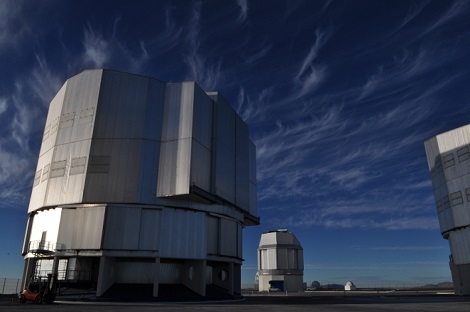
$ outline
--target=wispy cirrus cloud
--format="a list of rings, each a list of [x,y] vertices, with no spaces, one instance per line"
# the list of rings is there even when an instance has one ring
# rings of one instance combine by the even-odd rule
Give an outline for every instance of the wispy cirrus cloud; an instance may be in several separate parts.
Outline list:
[[[22,19],[21,15],[23,8],[23,1],[8,0],[0,1],[0,51],[3,49],[13,45],[17,45],[28,29],[28,24]]]
[[[324,45],[327,41],[330,34],[329,32],[319,29],[317,29],[315,33],[315,41],[312,46],[309,52],[306,56],[301,62],[300,67],[295,75],[294,79],[298,87],[298,93],[297,97],[299,98],[309,93],[317,88],[319,84],[324,78],[326,74],[326,66],[316,63],[315,61],[318,55],[319,51]]]
[[[4,125],[0,142],[0,199],[3,203],[2,207],[7,208],[16,207],[20,203],[26,203],[32,183],[37,155],[31,139],[39,134],[43,129],[47,106],[51,99],[60,86],[60,77],[49,66],[45,58],[37,54],[35,66],[21,79],[17,79],[10,93],[2,97],[8,105],[8,123]]]
[[[88,24],[84,30],[84,35],[83,42],[84,52],[83,56],[85,64],[90,64],[95,67],[99,68],[103,67],[104,64],[108,62],[111,57],[112,52],[109,41],[104,38],[102,34],[96,31]]]
[[[119,39],[119,24],[123,18],[117,17],[114,21],[112,33],[107,35],[101,32],[96,30],[89,23],[84,29],[82,42],[84,50],[82,56],[83,61],[80,67],[87,66],[91,66],[95,68],[101,68],[109,66],[133,72],[140,72],[151,59],[151,56],[148,50],[146,41],[137,39],[131,43]]]
[[[429,251],[436,250],[447,249],[447,247],[441,246],[356,246],[358,247],[354,247],[354,249],[359,250],[383,251]],[[432,264],[435,262],[429,262]]]
[[[423,2],[416,3],[414,2],[410,4],[411,6],[407,14],[403,20],[397,27],[397,29],[392,33],[394,34],[401,30],[405,27],[419,15],[422,11],[429,3],[431,1],[421,1]]]
[[[0,115],[1,115],[6,111],[8,107],[7,100],[6,98],[0,98]]]
[[[202,4],[198,2],[192,7],[191,18],[188,23],[188,30],[186,39],[188,43],[188,51],[185,56],[184,59],[189,68],[189,79],[197,81],[202,86],[204,90],[209,91],[214,90],[219,83],[222,77],[221,68],[221,61],[216,61],[213,59],[209,62],[204,54],[200,53],[200,49],[202,38],[201,39],[200,28],[201,8]]]
[[[248,4],[247,0],[237,0],[237,5],[238,5],[240,9],[240,13],[238,17],[239,22],[244,22],[247,20],[248,12]]]
[[[364,217],[344,218],[326,218],[322,219],[305,217],[301,218],[295,216],[291,216],[283,219],[273,218],[266,221],[275,226],[285,226],[293,228],[309,228],[315,226],[321,226],[325,228],[353,229],[354,228],[370,229],[401,230],[435,230],[439,229],[438,221],[434,216],[412,217],[397,217],[386,220],[373,219]]]
[[[41,103],[46,107],[52,99],[62,84],[62,77],[58,74],[52,71],[52,70],[47,64],[45,59],[43,55],[36,54],[36,59],[37,65],[32,71],[31,77],[29,80],[29,85],[36,96],[37,96],[41,99]]]
[[[236,109],[237,113],[241,116],[244,121],[252,125],[265,119],[267,110],[269,106],[270,101],[273,95],[273,89],[271,88],[264,89],[255,96],[257,97],[253,99],[248,95],[246,93],[244,88],[240,88],[237,99],[237,105]]]
[[[444,25],[454,19],[462,15],[467,13],[468,2],[464,0],[459,0],[451,2],[448,8],[438,19],[434,21],[422,32],[420,36],[423,36],[427,34]]]

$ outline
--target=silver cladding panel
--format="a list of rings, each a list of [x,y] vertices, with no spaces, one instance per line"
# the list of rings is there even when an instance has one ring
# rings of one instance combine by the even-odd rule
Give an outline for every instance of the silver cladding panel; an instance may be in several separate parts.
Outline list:
[[[207,221],[207,253],[210,254],[218,254],[219,252],[219,219],[215,217],[208,216]]]
[[[458,265],[461,264],[466,264],[470,263],[470,228],[463,228],[465,229],[460,229],[453,231],[449,233],[449,240],[450,244],[451,252],[453,256],[454,263]]]
[[[43,206],[46,194],[49,176],[50,173],[44,174],[44,168],[50,168],[57,136],[58,124],[68,83],[68,80],[58,92],[51,102],[50,105],[46,121],[45,130],[43,135],[43,139],[39,155],[36,171],[41,171],[43,175],[39,184],[33,187],[30,199],[29,209],[28,212],[32,211]],[[52,124],[55,123],[54,131],[51,130]]]
[[[214,193],[219,196],[235,204],[235,182],[236,160],[235,156],[236,136],[236,125],[235,112],[223,98],[223,97],[217,94],[215,106],[215,129],[213,139],[214,139],[213,144],[214,149],[213,153],[214,171]]]
[[[161,134],[161,128],[155,125],[161,125],[163,112],[163,102],[165,94],[165,83],[146,77],[129,74],[110,71],[105,71],[103,77],[101,85],[101,92],[95,128],[93,138],[120,139],[126,138],[156,140],[160,142]]]
[[[208,192],[211,192],[211,154],[212,118],[213,104],[209,97],[193,82],[168,83],[164,112],[162,136],[162,143],[159,168],[157,195],[161,197],[188,194],[191,185],[195,185]]]
[[[73,77],[67,81],[52,102],[45,128],[49,130],[48,138],[43,141],[37,167],[45,167],[50,165],[51,171],[48,178],[44,178],[40,185],[33,188],[29,210],[30,211],[46,206],[51,206],[70,203],[81,202],[85,180],[85,174],[74,174],[77,172],[70,172],[72,160],[77,157],[87,157],[89,153],[96,109],[100,87],[100,81],[102,74],[102,70],[86,71]],[[55,174],[52,170],[53,162],[65,162],[66,166],[63,170],[63,174]]]
[[[148,262],[128,261],[117,259],[121,261],[116,261],[115,271],[115,283],[138,284],[153,284],[156,266],[154,262]]]
[[[205,259],[207,255],[207,236],[207,221],[206,214],[201,212],[173,209],[163,209],[163,219],[161,235],[161,250],[160,255],[162,258],[167,257],[199,259]]]
[[[107,207],[105,230],[103,241],[103,249],[126,250],[138,250],[140,229],[141,214],[141,210],[134,207],[111,207]]]
[[[249,207],[250,202],[249,193],[249,152],[248,127],[238,115],[235,115],[236,128],[235,139],[235,184],[235,192],[236,198],[235,202],[237,206],[244,207]]]
[[[107,209],[103,239],[103,249],[118,250],[128,250],[155,251],[159,250],[160,242],[161,218],[162,213],[160,209],[147,209],[139,207],[107,206]]]
[[[157,189],[157,196],[161,197],[185,194],[189,194],[190,180],[191,150],[193,115],[193,103],[194,83],[172,83],[167,85],[163,115],[161,153],[160,153]]]
[[[226,256],[237,257],[238,247],[238,237],[237,233],[238,229],[238,223],[234,221],[222,218],[224,219],[220,219],[221,230],[220,249],[220,254]]]
[[[103,206],[97,206],[99,207],[85,208],[81,207],[74,209],[63,209],[62,212],[58,237],[57,241],[61,249],[101,249],[101,245],[105,207]]]

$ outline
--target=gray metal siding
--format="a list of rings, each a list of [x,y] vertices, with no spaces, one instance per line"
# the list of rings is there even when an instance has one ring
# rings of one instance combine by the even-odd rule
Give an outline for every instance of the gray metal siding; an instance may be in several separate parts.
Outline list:
[[[148,250],[155,251],[159,250],[161,223],[161,211],[156,209],[142,209],[141,213],[140,228],[139,237],[139,241],[138,250]]]
[[[206,235],[207,223],[206,214],[200,212],[165,208],[162,215],[163,219],[162,226],[160,246],[160,255],[162,258],[166,257],[192,259],[205,259],[207,254],[207,239]]]
[[[72,245],[72,249],[101,249],[101,240],[102,236],[105,207],[94,207],[92,208],[77,208],[76,210],[74,231],[75,233]]]
[[[238,226],[237,222],[223,218],[220,221],[220,254],[226,256],[236,257],[238,252],[238,241],[237,226]]]
[[[105,230],[103,242],[103,248],[105,249],[138,250],[139,245],[139,241],[141,214],[141,210],[134,207],[126,207],[108,206],[107,209]]]
[[[191,148],[192,138],[186,138],[161,143],[161,149],[158,173],[157,196],[161,197],[185,194],[189,194],[190,180],[191,152]]]
[[[219,232],[219,218],[210,216],[208,216],[207,219],[207,253],[210,254],[214,254],[214,255],[219,253],[219,241],[220,237]]]
[[[250,212],[253,216],[257,216],[257,189],[256,184],[257,186],[256,175],[256,148],[255,144],[251,141],[249,141],[249,208]]]
[[[215,155],[213,155],[214,167],[214,188],[215,194],[233,203],[235,203],[235,134],[235,112],[223,98],[218,94],[215,110],[215,125],[214,140],[213,144]]]
[[[135,260],[125,260],[117,259],[115,266],[115,283],[140,284],[154,284],[155,267],[156,268],[155,262],[146,262]]]
[[[236,204],[243,209],[248,212],[250,212],[249,203],[250,205],[249,194],[249,150],[248,127],[238,115],[235,116],[236,124],[236,130],[235,135],[236,139],[235,152],[236,157],[235,160],[235,171],[236,173],[235,178],[236,188],[235,186],[236,196]]]

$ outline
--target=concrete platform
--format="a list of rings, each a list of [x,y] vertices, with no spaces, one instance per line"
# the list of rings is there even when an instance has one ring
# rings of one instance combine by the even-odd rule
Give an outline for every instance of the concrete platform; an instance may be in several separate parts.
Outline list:
[[[458,297],[448,292],[430,291],[416,292],[412,291],[377,292],[371,291],[343,292],[339,291],[325,292],[318,292],[262,294],[256,293],[245,293],[244,299],[240,301],[221,301],[186,303],[125,302],[59,301],[51,305],[35,305],[31,303],[23,305],[16,301],[0,301],[0,310],[11,311],[23,311],[28,308],[37,311],[85,311],[89,312],[96,311],[155,311],[155,309],[166,311],[222,311],[226,312],[235,311],[255,311],[259,312],[266,311],[323,311],[327,312],[348,311],[421,311],[425,312],[440,311],[452,312],[457,311],[470,311],[470,297]]]

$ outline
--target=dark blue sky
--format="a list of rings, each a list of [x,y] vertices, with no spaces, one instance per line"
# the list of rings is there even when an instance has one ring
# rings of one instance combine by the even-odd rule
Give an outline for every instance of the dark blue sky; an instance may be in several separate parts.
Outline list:
[[[417,284],[451,281],[447,262],[450,251],[447,243],[440,235],[423,142],[434,135],[470,123],[470,3],[466,1],[236,1],[32,1],[0,0],[0,244],[0,277],[21,277],[23,263],[20,253],[27,216],[27,206],[49,102],[66,79],[88,68],[108,68],[146,75],[165,81],[195,80],[205,91],[220,91],[249,125],[251,138],[257,146],[258,211],[262,221],[261,226],[244,229],[244,247],[243,284],[253,283],[257,265],[256,250],[261,233],[271,229],[286,228],[295,233],[305,249],[305,282],[342,283],[352,279],[357,286]]]

